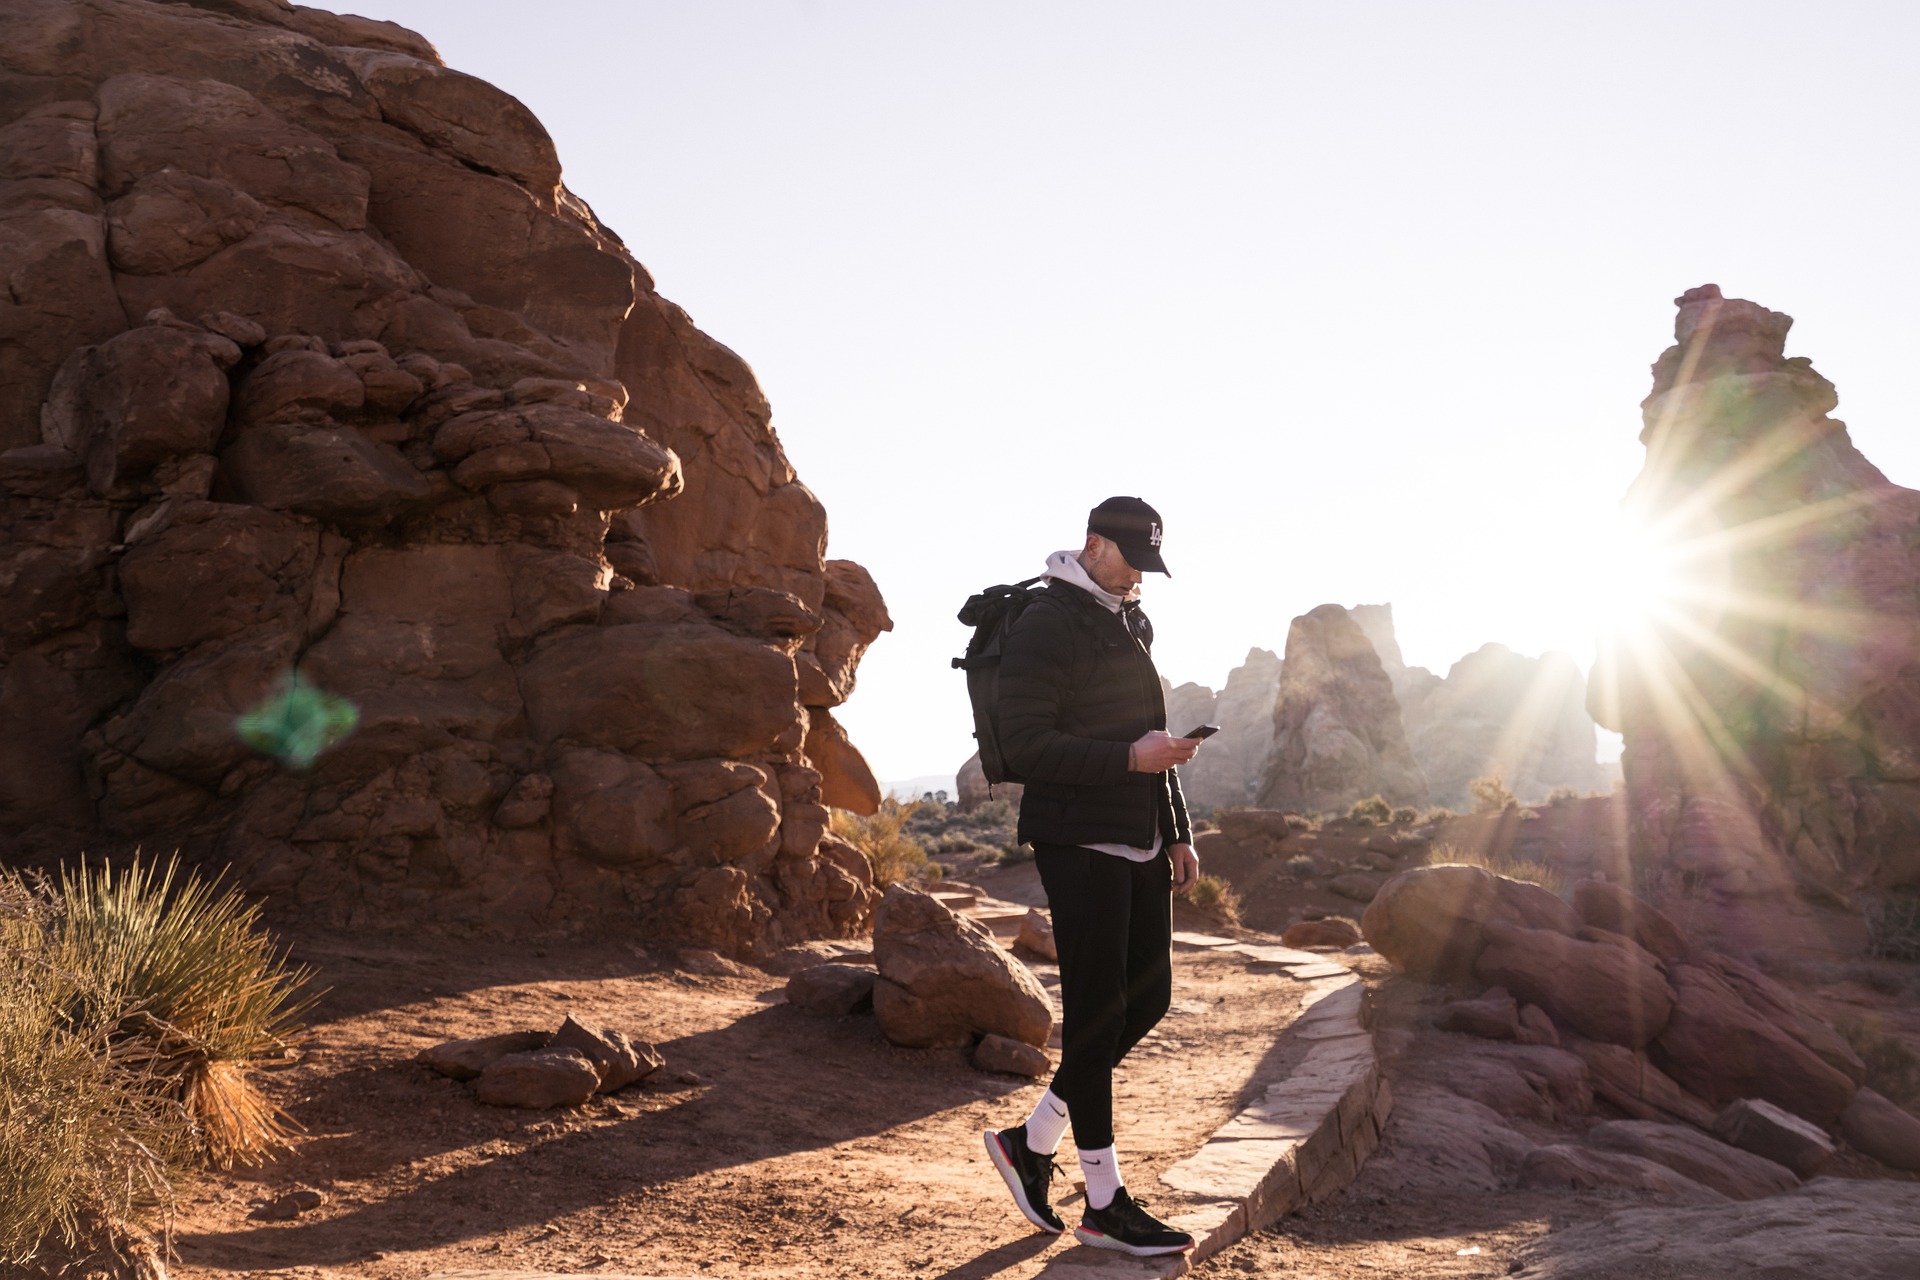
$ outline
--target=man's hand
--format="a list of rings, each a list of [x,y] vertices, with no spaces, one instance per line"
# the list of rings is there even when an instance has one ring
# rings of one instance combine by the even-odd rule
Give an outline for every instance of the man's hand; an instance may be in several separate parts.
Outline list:
[[[1172,865],[1172,888],[1175,893],[1185,893],[1196,883],[1199,875],[1199,860],[1193,847],[1184,843],[1178,843],[1171,846],[1169,851]]]
[[[1131,745],[1129,753],[1129,771],[1148,773],[1160,773],[1191,760],[1199,748],[1201,740],[1174,737],[1163,730],[1154,730],[1147,733]]]

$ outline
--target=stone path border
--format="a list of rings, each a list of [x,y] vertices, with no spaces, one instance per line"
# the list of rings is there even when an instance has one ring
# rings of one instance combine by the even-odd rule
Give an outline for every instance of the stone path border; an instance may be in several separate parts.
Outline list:
[[[1038,1274],[1058,1280],[1133,1280],[1182,1275],[1194,1265],[1305,1205],[1325,1199],[1350,1184],[1377,1145],[1393,1105],[1388,1085],[1376,1062],[1368,1030],[1364,984],[1348,968],[1312,953],[1203,934],[1176,932],[1175,946],[1236,952],[1309,984],[1302,1012],[1286,1033],[1310,1042],[1308,1052],[1286,1079],[1269,1086],[1262,1097],[1223,1124],[1197,1153],[1165,1170],[1160,1180],[1168,1189],[1204,1201],[1201,1207],[1168,1219],[1196,1237],[1197,1248],[1184,1259],[1132,1259],[1081,1247],[1059,1255]]]

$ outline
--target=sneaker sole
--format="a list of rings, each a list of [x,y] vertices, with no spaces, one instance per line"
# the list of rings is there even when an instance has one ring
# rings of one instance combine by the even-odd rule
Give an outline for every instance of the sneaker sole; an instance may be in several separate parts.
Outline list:
[[[993,1131],[984,1131],[983,1136],[984,1145],[991,1161],[1007,1186],[1017,1206],[1030,1223],[1042,1231],[1056,1235],[1065,1232],[1065,1223],[1051,1223],[1042,1218],[1032,1206],[1016,1173],[1005,1153],[997,1133]]]
[[[1190,1252],[1196,1244],[1190,1237],[1184,1245],[1148,1246],[1133,1245],[1082,1225],[1074,1229],[1075,1238],[1083,1244],[1093,1247],[1123,1252],[1133,1256],[1160,1256]]]

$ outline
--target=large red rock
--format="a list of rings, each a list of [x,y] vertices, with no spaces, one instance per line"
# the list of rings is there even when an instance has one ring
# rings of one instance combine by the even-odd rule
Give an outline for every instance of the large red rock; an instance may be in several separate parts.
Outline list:
[[[1671,616],[1637,629],[1630,642],[1603,647],[1588,699],[1597,720],[1622,733],[1628,834],[1636,860],[1699,884],[1709,901],[1786,892],[1801,877],[1852,897],[1864,887],[1881,892],[1920,884],[1920,616],[1920,564],[1911,533],[1920,518],[1920,493],[1894,484],[1853,445],[1845,423],[1832,417],[1838,393],[1805,357],[1784,354],[1792,318],[1705,284],[1676,298],[1675,342],[1653,366],[1653,387],[1641,405],[1646,462],[1623,504],[1630,514],[1672,541],[1687,584],[1666,603]],[[1765,617],[1727,603],[1759,600],[1783,604]],[[1736,528],[1766,536],[1726,538]]]
[[[827,805],[865,815],[877,813],[881,802],[881,788],[870,767],[826,707],[809,708],[809,723],[805,744],[805,752],[812,766],[821,773],[822,801]]]
[[[1045,1046],[1053,1023],[1053,1008],[1045,990],[1027,967],[1000,947],[982,926],[958,916],[927,894],[897,883],[889,888],[875,915],[873,952],[879,976],[874,988],[874,1009],[883,1032],[892,1042],[910,1047],[968,1044],[981,1035],[996,1034],[1034,1046]]]
[[[1717,954],[1672,966],[1669,972],[1674,994],[1673,1016],[1649,1049],[1650,1057],[1678,1082],[1716,1107],[1747,1097],[1759,1097],[1824,1128],[1837,1120],[1850,1104],[1865,1070],[1836,1034],[1799,1010],[1798,1004],[1763,977]]]
[[[262,0],[195,6],[149,0],[23,0],[0,7],[0,621],[0,844],[29,856],[102,845],[164,847],[224,867],[277,910],[370,927],[427,918],[530,929],[612,914],[737,955],[863,930],[877,897],[863,856],[826,836],[826,800],[870,795],[870,772],[823,711],[807,744],[808,711],[847,699],[864,649],[892,625],[877,586],[851,561],[826,559],[826,512],[790,466],[750,367],[661,297],[630,250],[564,184],[553,142],[523,103],[442,63],[429,41],[396,25]],[[300,686],[352,733],[316,759],[262,756],[238,736],[239,719],[290,688]]]
[[[1586,1144],[1602,1150],[1634,1155],[1663,1164],[1684,1176],[1737,1200],[1757,1199],[1794,1189],[1801,1181],[1792,1171],[1773,1161],[1729,1145],[1713,1137],[1687,1127],[1637,1120],[1604,1121],[1586,1134]]]
[[[1507,988],[1519,998],[1539,1005],[1556,1021],[1592,1038],[1639,1049],[1660,1033],[1672,1011],[1674,995],[1654,957],[1625,937],[1613,942],[1571,938],[1548,930],[1523,928],[1495,920],[1481,930],[1487,943],[1473,969],[1479,979]]]
[[[1478,867],[1448,864],[1414,868],[1390,878],[1368,904],[1360,923],[1368,943],[1402,971],[1433,981],[1455,981],[1470,978],[1484,945],[1483,927],[1492,921],[1572,935],[1580,925],[1571,908],[1540,886],[1498,877]]]
[[[1890,1167],[1911,1172],[1920,1172],[1920,1119],[1873,1090],[1862,1088],[1841,1116],[1839,1124],[1841,1134],[1851,1146]]]

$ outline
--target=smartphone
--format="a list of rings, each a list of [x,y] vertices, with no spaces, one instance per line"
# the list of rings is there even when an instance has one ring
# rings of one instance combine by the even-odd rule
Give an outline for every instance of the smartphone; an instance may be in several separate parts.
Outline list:
[[[1220,726],[1213,724],[1202,724],[1196,728],[1180,736],[1189,739],[1205,739],[1220,731]]]

